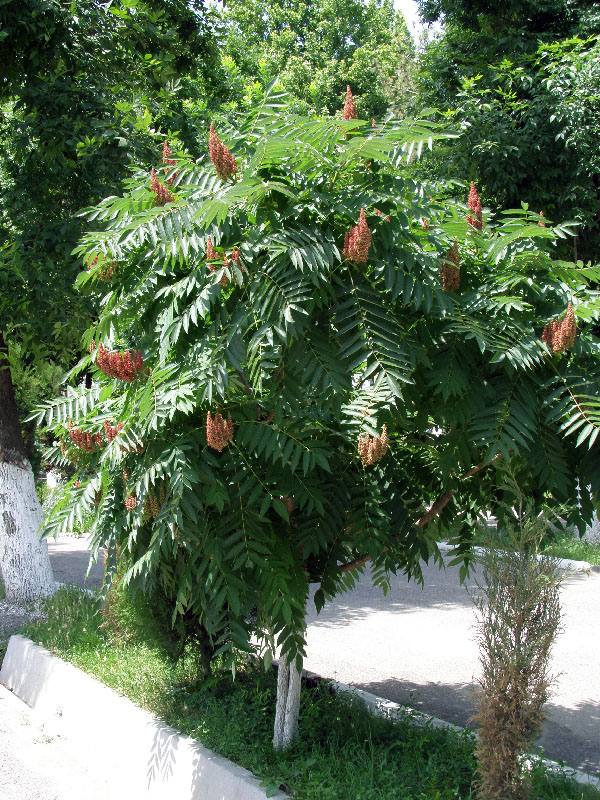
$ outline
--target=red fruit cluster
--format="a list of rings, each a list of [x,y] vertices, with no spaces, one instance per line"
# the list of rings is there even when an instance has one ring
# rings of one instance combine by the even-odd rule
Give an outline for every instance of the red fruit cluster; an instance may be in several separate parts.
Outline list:
[[[154,203],[155,206],[163,206],[170,202],[173,202],[173,196],[167,186],[161,183],[157,177],[153,167],[151,170],[151,181],[150,188],[156,195]]]
[[[123,428],[123,423],[119,422],[117,426],[112,426],[105,420],[104,425],[105,435],[108,443],[111,443],[118,434]]]
[[[166,139],[163,144],[163,152],[162,157],[163,163],[167,165],[165,168],[165,173],[169,172],[168,167],[171,166],[175,166],[177,163],[176,159],[168,158],[171,156],[172,152],[169,147]],[[178,174],[176,171],[171,178],[167,179],[167,184],[172,185],[174,181]]]
[[[546,228],[546,223],[544,219],[544,215],[543,211],[540,211],[540,216],[542,219],[538,222],[538,226]]]
[[[357,264],[368,260],[368,253],[371,241],[371,232],[366,221],[364,209],[361,209],[358,224],[345,234],[343,255]]]
[[[218,252],[214,249],[211,237],[209,236],[207,240],[206,253],[206,260],[213,260],[219,258]],[[215,267],[211,267],[211,271],[213,271]]]
[[[135,380],[144,367],[141,351],[137,350],[133,350],[133,358],[129,350],[122,352],[107,352],[101,342],[98,347],[97,365],[103,373],[110,377],[114,377],[127,382],[131,382]]]
[[[79,479],[75,480],[73,485],[75,489],[76,488],[80,488],[81,487],[81,483]]]
[[[136,495],[128,494],[124,501],[125,508],[130,511],[132,511],[135,509],[137,502]]]
[[[382,429],[382,435],[372,437],[368,434],[358,436],[358,451],[364,466],[370,466],[383,458],[387,452],[389,443],[386,424]]]
[[[467,217],[467,222],[472,226],[478,230],[482,230],[482,206],[474,182],[471,182],[471,185],[468,200],[468,207],[473,212],[473,216],[469,214]]]
[[[130,446],[120,445],[120,450],[125,453],[133,453],[142,454],[144,451],[144,446],[143,442],[138,442],[137,444]]]
[[[97,276],[100,280],[105,281],[110,280],[112,277],[116,263],[114,260],[107,263],[105,268],[97,272]],[[98,260],[98,256],[95,256],[93,260],[88,261],[87,267],[88,271],[91,271],[93,267],[97,264]]]
[[[231,176],[237,173],[237,166],[235,158],[230,151],[219,139],[217,135],[212,122],[211,121],[209,136],[209,156],[215,168],[217,174],[220,179],[224,181],[228,180]]]
[[[344,120],[358,119],[358,115],[353,95],[351,90],[350,85],[347,85],[347,89],[345,101],[342,116]]]
[[[225,253],[223,256],[223,267],[230,268],[232,260],[238,267],[242,268],[239,248],[236,247],[232,249],[230,256]],[[206,257],[207,260],[214,260],[220,258],[219,253],[214,249],[210,235],[207,240]],[[219,281],[219,284],[223,286],[227,286],[230,280],[224,272]],[[218,264],[209,264],[209,268],[210,272],[214,272],[218,268]]]
[[[93,452],[102,446],[102,437],[100,433],[92,434],[85,432],[81,429],[74,428],[73,421],[69,420],[69,435],[74,444],[78,447],[88,452]]]
[[[457,291],[460,285],[460,264],[458,246],[458,242],[456,238],[452,247],[446,252],[442,266],[439,273],[441,279],[443,284],[443,292],[453,291]]]
[[[206,430],[207,444],[212,448],[220,452],[227,446],[228,442],[233,439],[233,425],[231,416],[229,413],[225,422],[220,412],[217,412],[213,421],[209,410],[206,420]]]
[[[561,320],[551,320],[545,327],[542,335],[542,339],[553,353],[561,353],[565,350],[573,346],[576,337],[577,329],[572,303],[569,302],[566,314]]]
[[[158,494],[153,487],[146,495],[144,500],[143,511],[143,517],[145,521],[150,518],[155,519],[159,516],[160,510],[166,499],[166,494],[164,484],[160,482]]]

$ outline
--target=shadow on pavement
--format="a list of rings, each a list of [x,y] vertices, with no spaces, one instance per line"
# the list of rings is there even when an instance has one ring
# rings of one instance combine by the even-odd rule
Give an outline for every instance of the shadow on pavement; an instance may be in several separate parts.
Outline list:
[[[541,736],[537,739],[535,751],[543,750],[545,757],[600,776],[600,747],[599,743],[600,721],[600,702],[589,701],[579,702],[572,708],[559,705],[549,701],[546,707],[547,722],[543,725]],[[377,695],[463,727],[475,728],[470,719],[474,711],[473,694],[476,688],[475,684],[431,683],[421,683],[391,679],[367,683],[355,683],[358,687]]]
[[[55,580],[63,583],[74,584],[88,588],[98,587],[102,585],[104,569],[101,557],[92,565],[88,577],[86,575],[90,561],[90,552],[86,548],[87,544],[81,539],[71,538],[73,539],[48,540],[48,545],[50,560]]]

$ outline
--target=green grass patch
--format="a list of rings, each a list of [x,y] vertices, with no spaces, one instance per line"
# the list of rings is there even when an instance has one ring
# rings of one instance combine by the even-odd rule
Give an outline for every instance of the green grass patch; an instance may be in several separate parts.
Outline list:
[[[586,561],[592,565],[600,565],[600,543],[593,543],[579,537],[577,533],[569,531],[562,531],[552,534],[547,537],[541,551],[543,554],[550,555],[556,558]],[[509,548],[510,544],[507,538],[499,531],[487,528],[482,528],[475,537],[474,544],[483,547],[489,545],[490,541],[499,547]]]
[[[600,543],[593,543],[580,538],[576,535],[568,533],[561,533],[555,540],[555,541],[544,548],[543,552],[558,558],[586,561],[593,565],[600,565]]]
[[[475,798],[471,788],[475,766],[472,735],[414,725],[405,719],[394,721],[373,715],[357,700],[334,694],[325,682],[302,688],[299,741],[285,753],[274,751],[271,744],[275,702],[275,675],[251,664],[241,666],[233,682],[229,671],[218,673],[207,688],[197,683],[195,660],[192,653],[176,664],[153,639],[145,641],[139,637],[146,624],[137,627],[138,638],[122,636],[123,621],[132,610],[120,616],[118,642],[104,624],[99,601],[72,588],[61,590],[47,605],[48,622],[29,623],[23,633],[123,694],[179,730],[195,738],[214,751],[251,770],[270,789],[283,788],[298,800],[449,800]],[[557,800],[599,800],[600,794],[566,779],[550,781],[542,768],[534,769],[534,799]]]

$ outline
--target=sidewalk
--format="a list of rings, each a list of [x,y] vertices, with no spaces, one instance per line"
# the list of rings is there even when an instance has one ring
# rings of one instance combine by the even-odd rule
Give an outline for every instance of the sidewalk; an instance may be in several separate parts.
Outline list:
[[[102,757],[100,753],[90,754],[90,759],[96,766],[96,770],[92,771],[73,758],[60,740],[47,735],[42,724],[31,709],[0,684],[0,797],[4,800],[112,800],[119,797],[118,787],[110,784],[110,764],[103,765],[107,777],[98,775],[98,762]]]
[[[465,586],[460,586],[457,567],[439,570],[437,566],[424,567],[425,585],[423,589],[401,576],[394,577],[387,597],[371,585],[368,575],[363,576],[354,590],[327,604],[317,617],[313,604],[309,603],[306,668],[325,677],[349,684],[461,726],[467,726],[473,712],[472,695],[480,668],[474,634],[475,614]],[[546,757],[600,776],[600,638],[597,633],[600,616],[600,572],[574,573],[566,579],[561,590],[564,629],[553,651],[552,671],[558,677],[546,709],[549,716],[538,744],[544,747]],[[466,585],[472,589],[475,583],[471,579]]]

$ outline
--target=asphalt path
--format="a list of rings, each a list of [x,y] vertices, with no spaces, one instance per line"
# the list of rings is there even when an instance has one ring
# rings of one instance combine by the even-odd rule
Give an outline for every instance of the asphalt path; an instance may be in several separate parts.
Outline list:
[[[354,590],[326,605],[318,616],[310,602],[305,668],[322,676],[350,684],[444,720],[466,727],[474,711],[472,697],[480,672],[479,655],[475,637],[475,610],[467,590],[476,589],[473,577],[461,586],[457,567],[426,566],[424,588],[397,575],[386,597],[371,582],[367,573],[363,576]],[[562,631],[553,650],[551,671],[556,677],[547,707],[547,719],[537,745],[544,749],[546,757],[600,776],[600,640],[598,634],[600,615],[600,573],[573,573],[565,579],[561,589]]]
[[[309,601],[306,668],[323,676],[351,684],[461,726],[468,726],[473,710],[472,696],[480,670],[475,634],[475,611],[467,590],[475,588],[474,577],[461,586],[457,567],[426,566],[424,588],[399,575],[393,578],[390,592],[384,597],[380,589],[372,586],[368,573],[361,578],[354,590],[326,605],[317,617],[313,603]],[[552,671],[556,678],[547,707],[547,718],[538,744],[549,758],[600,776],[600,639],[598,635],[600,616],[600,572],[573,573],[564,580],[561,590],[563,630],[553,650]],[[84,539],[49,540],[50,556],[56,579],[64,582],[83,584],[89,558]],[[96,563],[84,584],[88,586],[101,584],[102,565]]]

